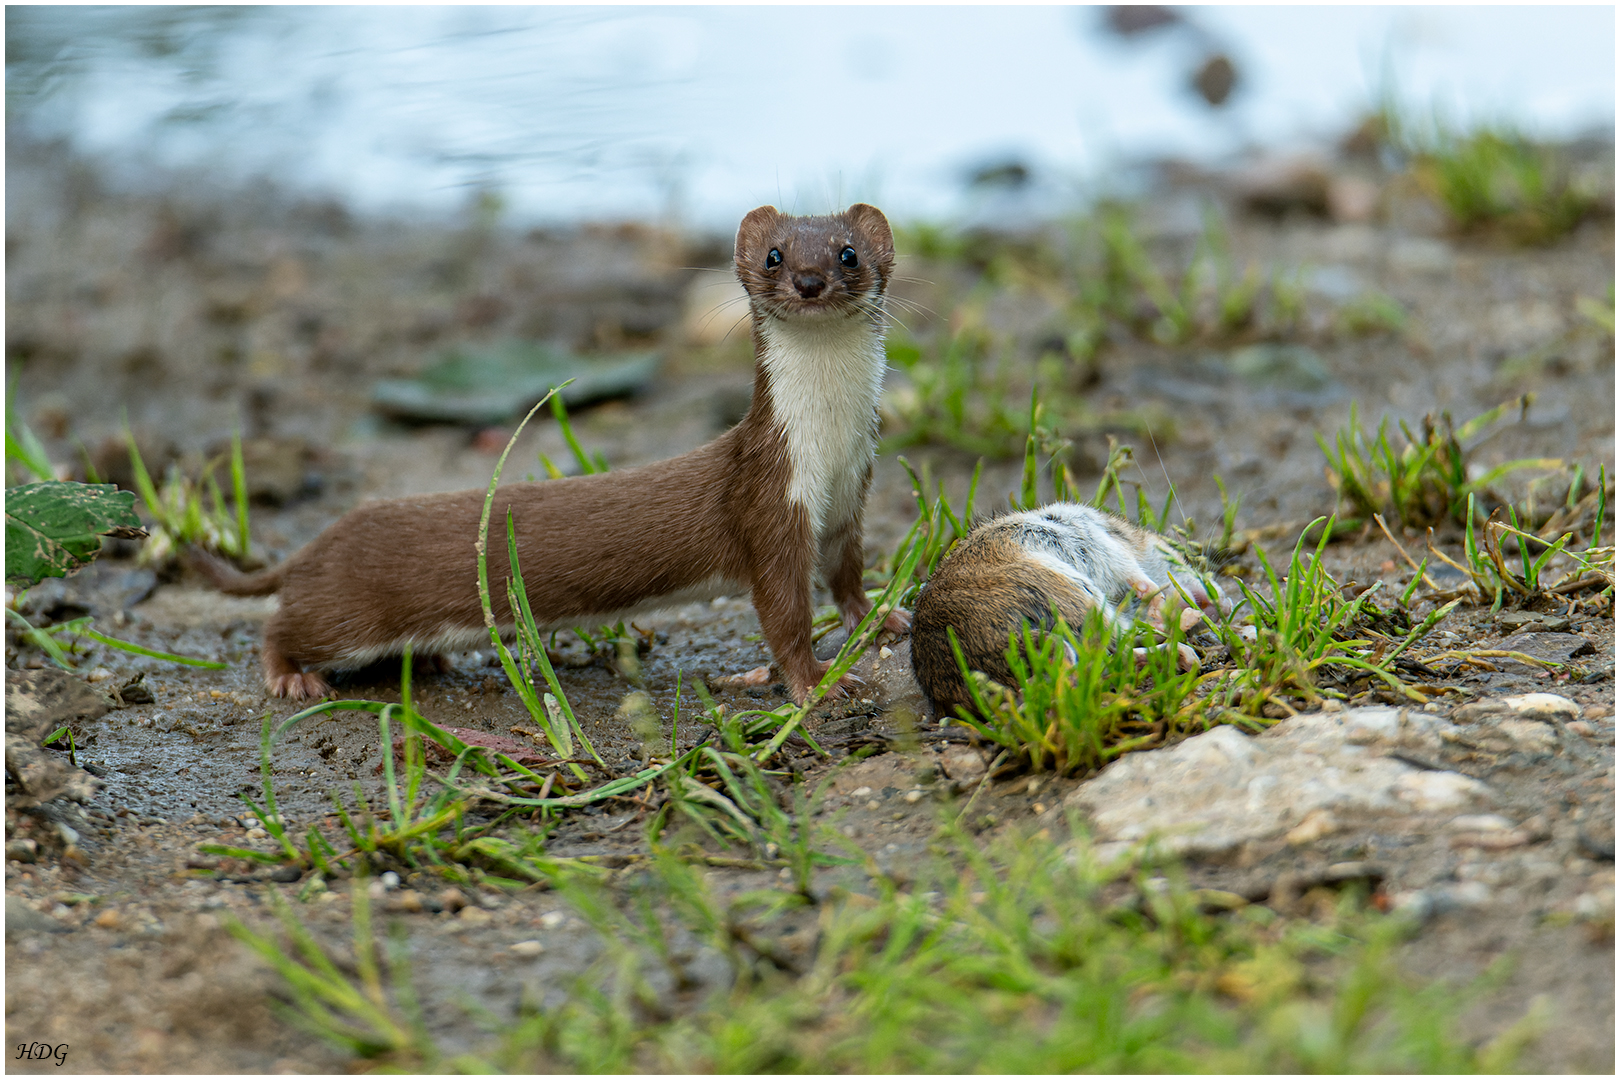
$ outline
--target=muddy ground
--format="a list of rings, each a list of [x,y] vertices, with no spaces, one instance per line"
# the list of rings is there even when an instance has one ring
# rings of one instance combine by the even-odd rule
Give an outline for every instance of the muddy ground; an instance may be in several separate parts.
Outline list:
[[[362,499],[485,485],[509,429],[399,424],[369,408],[375,379],[415,373],[447,345],[525,336],[588,350],[657,347],[664,357],[656,379],[632,397],[575,412],[580,440],[620,466],[697,447],[740,415],[750,382],[748,341],[707,310],[728,296],[729,238],[686,238],[642,226],[520,232],[486,216],[448,224],[366,221],[265,189],[219,193],[183,177],[158,192],[125,193],[54,147],[14,146],[7,152],[7,363],[19,408],[59,463],[120,464],[115,436],[126,414],[152,463],[215,454],[237,427],[248,437],[257,554],[277,561]],[[7,861],[7,1043],[70,1044],[65,1071],[342,1071],[348,1060],[273,1016],[266,996],[277,981],[223,932],[222,912],[265,924],[267,883],[198,856],[199,843],[252,844],[237,791],[258,789],[259,717],[294,711],[261,691],[256,634],[275,601],[223,598],[175,567],[142,579],[133,558],[112,558],[88,596],[53,599],[53,617],[91,609],[103,630],[151,647],[229,662],[225,671],[197,671],[84,643],[79,667],[106,688],[142,672],[154,698],[76,724],[81,753],[106,774],[98,795],[54,814],[77,833],[77,850],[64,860],[58,831],[8,814],[8,837],[40,836],[38,862]],[[1526,249],[1446,235],[1438,215],[1413,210],[1373,223],[1228,215],[1238,262],[1305,268],[1314,328],[1303,333],[1327,371],[1303,384],[1242,380],[1220,364],[1231,344],[1166,347],[1121,337],[1102,348],[1094,373],[1066,375],[1096,412],[1142,410],[1157,418],[1156,455],[1137,437],[1150,492],[1175,482],[1182,510],[1206,526],[1219,518],[1214,473],[1244,497],[1238,527],[1287,534],[1334,504],[1311,433],[1336,431],[1357,401],[1363,417],[1470,416],[1529,389],[1538,397],[1522,422],[1506,424],[1476,454],[1482,466],[1520,457],[1558,457],[1614,470],[1614,342],[1577,313],[1577,297],[1605,297],[1613,283],[1613,219],[1590,221],[1554,247]],[[1421,975],[1465,980],[1507,954],[1514,971],[1467,1016],[1468,1033],[1483,1038],[1547,996],[1543,1033],[1522,1064],[1535,1071],[1613,1070],[1613,615],[1574,611],[1563,629],[1592,646],[1558,686],[1529,668],[1457,674],[1442,713],[1469,699],[1552,689],[1584,710],[1569,739],[1543,753],[1472,751],[1443,763],[1493,785],[1506,818],[1544,820],[1545,838],[1500,851],[1453,846],[1429,818],[1384,818],[1311,841],[1246,847],[1233,858],[1191,864],[1195,883],[1264,894],[1266,881],[1352,859],[1377,863],[1390,896],[1483,881],[1489,901],[1437,910],[1403,957]],[[598,947],[548,892],[442,898],[432,881],[404,882],[423,902],[392,902],[410,935],[432,1032],[449,1051],[479,1045],[466,997],[504,1017],[584,964]],[[924,852],[943,798],[906,799],[921,775],[960,768],[961,732],[907,737],[918,705],[901,666],[816,726],[833,760],[805,765],[816,782],[862,745],[885,750],[834,776],[829,802],[847,834],[892,866]],[[739,596],[642,619],[655,638],[642,666],[658,715],[670,721],[677,675],[710,679],[770,662],[749,604]],[[294,732],[274,750],[276,798],[299,830],[330,815],[329,790],[380,787],[378,731],[370,714],[340,713]],[[447,674],[418,676],[415,706],[436,723],[506,734],[530,720],[488,655],[467,654]],[[642,753],[617,711],[630,686],[610,662],[573,647],[563,684],[603,757],[628,772]],[[989,832],[1047,822],[1078,782],[1016,775],[985,785],[974,813]],[[912,261],[901,266],[911,334],[939,333],[978,276],[970,266]],[[626,802],[568,816],[549,843],[551,853],[622,855],[642,850],[643,808]],[[1185,179],[1161,186],[1140,217],[1162,253],[1191,245],[1205,199],[1227,208],[1219,183]],[[1037,289],[999,289],[983,304],[985,322],[1028,356],[1061,329],[1061,311]],[[892,550],[916,511],[907,476],[890,453],[880,458],[866,522],[869,552]],[[1340,579],[1410,581],[1391,544],[1375,533],[1332,545],[1327,558]],[[1389,294],[1408,312],[1404,330],[1348,337],[1327,332],[1334,307],[1369,289]],[[1467,608],[1443,623],[1435,644],[1492,646],[1514,628]],[[944,447],[907,449],[960,500],[974,459]],[[549,418],[521,437],[507,476],[539,471],[535,453],[568,458]],[[398,701],[398,670],[387,666],[349,676],[344,695]],[[331,941],[347,935],[346,896],[307,905],[305,919]],[[1017,461],[987,462],[980,504],[1001,500],[1016,485]],[[1105,433],[1074,432],[1081,481],[1093,480]],[[763,707],[783,701],[781,688],[716,691],[729,708]],[[7,669],[39,667],[42,657],[7,630]],[[678,720],[682,745],[704,734],[689,697]],[[762,883],[761,873],[717,870],[727,889]]]

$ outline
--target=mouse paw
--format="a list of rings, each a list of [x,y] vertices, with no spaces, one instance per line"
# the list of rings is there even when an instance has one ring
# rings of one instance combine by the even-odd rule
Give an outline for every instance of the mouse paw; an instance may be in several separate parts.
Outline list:
[[[895,607],[887,616],[884,623],[884,630],[899,635],[910,633],[912,621],[911,614],[903,609]]]

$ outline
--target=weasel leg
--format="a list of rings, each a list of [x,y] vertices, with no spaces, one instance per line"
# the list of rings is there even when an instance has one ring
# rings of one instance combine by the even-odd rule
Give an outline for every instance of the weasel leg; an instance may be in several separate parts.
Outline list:
[[[315,672],[304,672],[276,649],[266,644],[261,652],[265,684],[269,692],[274,696],[299,700],[320,698],[332,693],[331,688],[321,675]]]
[[[872,602],[861,595],[859,602],[842,603],[839,605],[842,622],[846,633],[853,634],[860,622],[872,608]],[[900,636],[910,632],[911,625],[911,614],[900,607],[889,610],[883,622],[883,630]]]

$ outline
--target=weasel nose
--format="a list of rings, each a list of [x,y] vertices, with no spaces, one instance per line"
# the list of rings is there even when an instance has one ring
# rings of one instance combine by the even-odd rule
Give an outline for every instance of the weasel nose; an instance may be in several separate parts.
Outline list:
[[[793,275],[793,284],[801,297],[808,299],[817,297],[825,289],[825,281],[819,274],[811,273]]]

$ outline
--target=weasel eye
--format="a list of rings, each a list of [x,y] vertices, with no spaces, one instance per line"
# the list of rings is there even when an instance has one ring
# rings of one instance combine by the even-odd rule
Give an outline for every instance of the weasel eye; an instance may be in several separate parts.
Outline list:
[[[858,267],[858,260],[856,251],[850,246],[845,246],[840,253],[840,262],[843,267],[852,269]]]
[[[773,247],[768,254],[765,263],[766,269],[773,269],[781,265],[783,260],[780,251]]]

